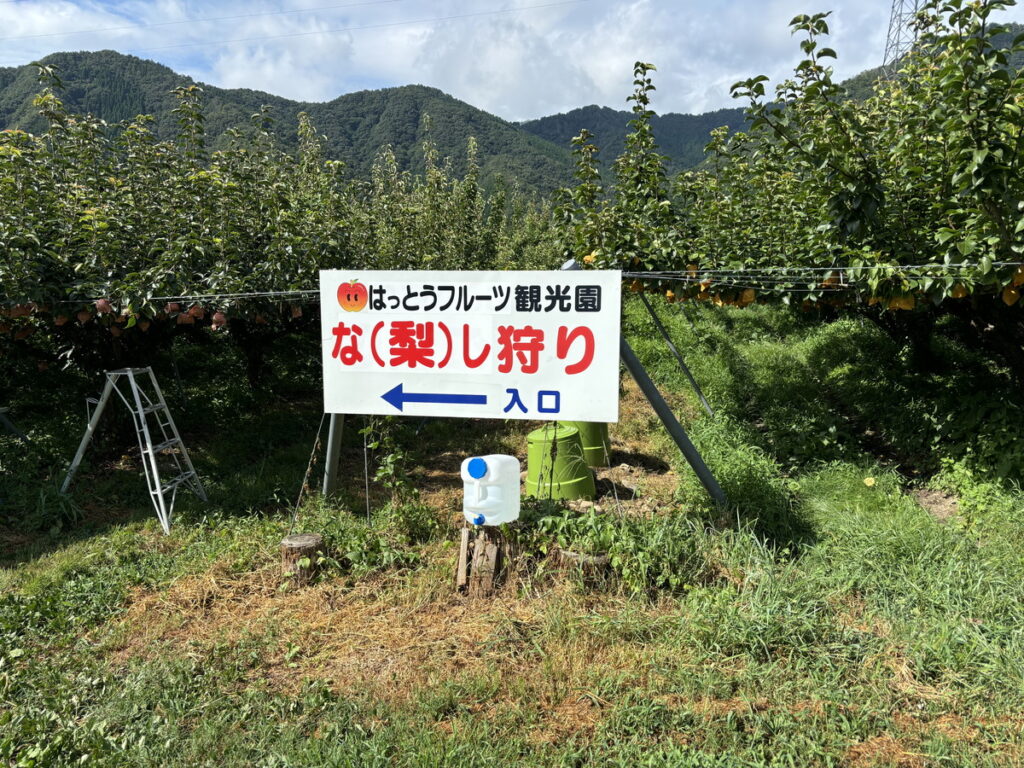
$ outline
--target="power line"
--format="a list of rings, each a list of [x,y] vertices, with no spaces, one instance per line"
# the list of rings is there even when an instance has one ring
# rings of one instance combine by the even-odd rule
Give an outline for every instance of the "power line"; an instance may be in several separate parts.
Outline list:
[[[12,41],[56,37],[62,37],[105,32],[124,31],[139,29],[197,23],[233,20],[269,16],[305,13],[311,13],[320,11],[359,7],[372,6],[402,2],[407,0],[365,0],[360,2],[297,9],[259,12],[225,16],[189,18],[173,21],[134,24],[116,27],[96,28],[92,29],[5,37],[0,37],[0,41]]]
[[[337,28],[333,29],[288,33],[237,39],[194,42],[155,47],[128,49],[137,52],[149,52],[199,46],[223,45],[236,43],[257,42],[268,40],[327,34],[385,28],[417,24],[442,22],[469,18],[516,13],[524,11],[572,5],[593,2],[593,0],[561,0],[559,1],[513,8],[499,9],[438,17]]]

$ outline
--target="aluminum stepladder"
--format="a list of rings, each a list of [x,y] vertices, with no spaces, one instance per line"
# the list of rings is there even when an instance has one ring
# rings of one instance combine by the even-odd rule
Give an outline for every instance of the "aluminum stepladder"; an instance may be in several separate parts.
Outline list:
[[[207,500],[206,493],[192,464],[152,369],[146,367],[121,369],[106,372],[106,382],[100,399],[87,401],[95,404],[85,433],[62,485],[61,492],[66,493],[81,462],[111,395],[116,393],[132,413],[149,492],[160,523],[165,533],[169,533],[178,489],[184,487],[192,491],[203,501]],[[170,480],[163,482],[159,459],[163,458],[165,466],[164,477],[171,476]],[[126,380],[130,391],[127,396],[119,385]],[[152,394],[146,391],[143,385],[148,385]]]

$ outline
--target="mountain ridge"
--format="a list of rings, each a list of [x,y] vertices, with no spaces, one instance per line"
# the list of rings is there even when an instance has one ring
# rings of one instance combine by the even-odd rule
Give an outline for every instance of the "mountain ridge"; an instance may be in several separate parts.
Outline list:
[[[747,124],[743,108],[725,108],[700,114],[668,113],[655,115],[651,120],[652,129],[661,153],[669,157],[667,172],[674,173],[699,165],[704,159],[704,148],[710,140],[710,131],[724,126],[735,132]],[[599,159],[605,168],[622,152],[629,129],[628,124],[633,118],[632,112],[596,105],[590,105],[562,113],[519,123],[523,128],[553,143],[569,146],[572,138],[585,128],[594,134],[594,142],[600,150]]]
[[[203,88],[208,144],[215,149],[224,146],[228,128],[250,129],[251,116],[266,106],[271,109],[275,134],[283,149],[294,150],[299,112],[307,112],[318,132],[326,137],[326,156],[344,161],[352,176],[368,179],[374,159],[383,147],[391,146],[400,170],[417,172],[423,169],[422,143],[429,137],[457,175],[466,172],[469,137],[476,138],[481,179],[490,186],[502,178],[513,181],[526,191],[546,195],[572,182],[571,139],[586,127],[594,136],[601,166],[607,169],[622,150],[633,114],[629,111],[593,104],[521,122],[508,121],[457,99],[434,87],[415,84],[351,92],[323,102],[303,102],[248,88],[229,89],[202,83],[157,62],[110,50],[94,52],[56,52],[45,57],[40,63],[57,66],[65,87],[60,95],[71,112],[92,114],[112,124],[143,114],[152,116],[155,134],[165,139],[176,135],[174,87],[196,84]],[[652,128],[660,151],[668,158],[667,171],[673,173],[700,165],[711,130],[725,125],[732,132],[747,125],[743,108],[735,107],[694,114],[668,112],[652,117]],[[31,66],[0,68],[0,128],[18,128],[38,132],[46,127],[31,101],[41,88]],[[853,98],[862,99],[870,95],[881,68],[866,70],[843,82]],[[1024,25],[1007,24],[1007,37],[1024,31]],[[1024,54],[1014,54],[1010,67],[1024,66]]]
[[[271,107],[276,138],[285,149],[295,149],[298,113],[307,112],[318,132],[327,137],[325,151],[330,158],[343,160],[353,175],[367,179],[374,159],[384,146],[392,146],[400,170],[422,170],[422,144],[429,136],[457,173],[465,171],[467,145],[471,135],[478,143],[481,177],[490,184],[500,177],[518,180],[524,189],[547,194],[571,180],[571,161],[567,148],[558,147],[515,125],[428,86],[412,85],[344,94],[326,102],[301,102],[250,89],[226,89],[199,82],[158,63],[111,51],[50,54],[40,62],[57,68],[64,87],[60,95],[71,112],[92,114],[112,124],[143,114],[152,115],[157,136],[170,139],[176,130],[174,87],[196,84],[204,89],[204,113],[209,145],[215,149],[225,144],[227,129],[250,126],[250,117],[265,105]],[[32,105],[32,98],[40,89],[33,67],[0,68],[0,127],[39,131],[46,127]],[[425,116],[430,115],[429,133],[425,123]]]
[[[384,146],[391,146],[400,170],[419,171],[423,166],[422,143],[428,136],[424,118],[430,116],[429,135],[443,158],[449,159],[456,173],[465,172],[467,143],[471,135],[477,140],[481,177],[486,185],[495,183],[499,177],[516,181],[524,190],[546,195],[572,181],[571,138],[586,126],[594,133],[606,164],[619,153],[628,129],[629,112],[594,105],[518,123],[491,114],[459,100],[434,87],[417,84],[356,91],[321,102],[303,102],[248,88],[227,89],[203,83],[157,62],[109,50],[94,52],[59,52],[48,55],[39,62],[56,68],[64,86],[60,95],[71,112],[92,114],[113,125],[141,114],[152,115],[155,134],[166,139],[176,134],[174,87],[196,84],[203,88],[208,145],[215,149],[224,146],[228,128],[247,130],[252,115],[270,106],[276,138],[285,149],[295,149],[298,112],[307,111],[318,132],[326,136],[326,156],[344,161],[352,175],[368,179],[373,160]],[[699,164],[711,129],[727,123],[733,130],[743,123],[741,109],[727,109],[699,115],[663,114],[654,119],[655,132],[672,172]],[[46,126],[31,101],[40,88],[33,66],[0,68],[0,127],[42,131]]]

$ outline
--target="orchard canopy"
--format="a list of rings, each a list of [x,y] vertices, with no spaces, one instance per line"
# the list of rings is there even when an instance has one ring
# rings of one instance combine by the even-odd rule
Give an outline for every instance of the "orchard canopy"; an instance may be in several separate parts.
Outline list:
[[[206,146],[201,88],[193,86],[176,89],[179,131],[175,141],[158,141],[146,116],[116,126],[65,111],[57,72],[39,67],[45,88],[35,101],[50,127],[39,137],[15,130],[0,132],[0,353],[36,357],[42,365],[60,358],[93,369],[145,362],[155,346],[166,344],[173,335],[227,327],[250,359],[250,378],[258,378],[264,348],[274,336],[315,328],[316,319],[305,305],[315,302],[318,270],[351,267],[383,269],[549,267],[557,260],[549,235],[550,214],[505,183],[485,191],[479,183],[475,143],[467,145],[468,171],[458,179],[428,140],[423,147],[426,171],[416,176],[398,170],[394,155],[385,147],[377,158],[369,180],[350,179],[341,163],[324,159],[322,138],[304,114],[299,117],[299,150],[294,157],[277,147],[269,112],[254,114],[249,129],[232,131],[228,148],[211,153]]]
[[[634,290],[655,289],[672,299],[694,299],[741,305],[768,298],[831,312],[843,307],[865,312],[891,328],[927,325],[949,314],[1019,371],[1023,365],[1020,290],[1024,282],[1024,174],[1024,72],[1012,69],[1024,48],[1024,39],[1009,39],[989,17],[1011,2],[963,3],[928,3],[917,19],[918,43],[890,79],[877,81],[872,96],[857,101],[833,77],[829,63],[837,53],[823,44],[829,13],[797,17],[792,22],[803,56],[793,75],[767,96],[764,75],[735,84],[733,94],[748,101],[749,129],[731,136],[723,129],[712,134],[708,158],[699,169],[668,179],[650,129],[651,64],[636,64],[633,131],[614,166],[615,181],[603,187],[588,132],[574,140],[579,183],[559,205],[564,251],[600,268],[616,266],[635,277]]]

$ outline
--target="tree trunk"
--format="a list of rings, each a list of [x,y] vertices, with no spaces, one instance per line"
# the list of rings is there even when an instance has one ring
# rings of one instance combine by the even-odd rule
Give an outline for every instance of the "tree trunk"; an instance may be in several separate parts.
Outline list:
[[[959,320],[959,327],[955,329],[952,335],[968,347],[979,348],[987,354],[1006,365],[1017,386],[1024,387],[1024,323],[1021,319],[1022,312],[1019,306],[1007,307],[996,298],[982,297],[947,301],[943,305],[947,312]]]

